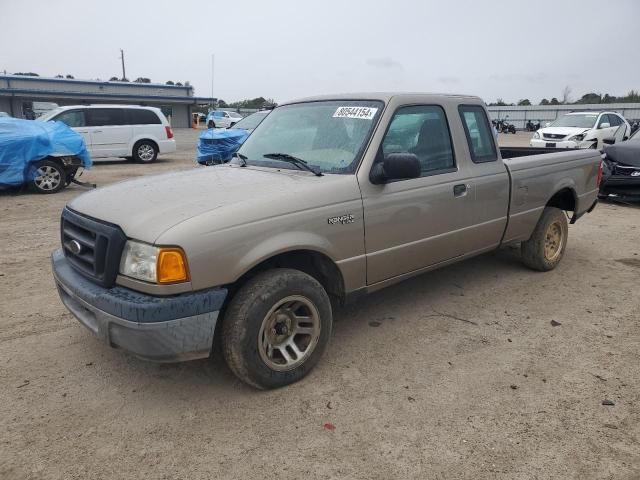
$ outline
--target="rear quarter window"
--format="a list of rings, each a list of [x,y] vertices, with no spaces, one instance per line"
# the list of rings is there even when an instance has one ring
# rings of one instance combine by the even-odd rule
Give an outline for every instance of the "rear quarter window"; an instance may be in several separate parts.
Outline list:
[[[497,160],[497,153],[493,135],[485,110],[480,105],[460,105],[459,108],[460,117],[464,128],[472,160],[475,163],[493,162]]]

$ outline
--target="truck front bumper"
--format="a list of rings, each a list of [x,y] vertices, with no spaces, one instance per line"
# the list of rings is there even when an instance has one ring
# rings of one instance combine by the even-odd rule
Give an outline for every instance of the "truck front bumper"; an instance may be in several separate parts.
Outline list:
[[[208,357],[211,350],[217,318],[227,295],[227,289],[219,288],[167,297],[151,296],[122,287],[104,288],[90,281],[75,271],[68,262],[61,249],[52,253],[52,270],[61,301],[75,317],[101,340],[113,347],[123,349],[143,359],[161,362],[176,362]]]

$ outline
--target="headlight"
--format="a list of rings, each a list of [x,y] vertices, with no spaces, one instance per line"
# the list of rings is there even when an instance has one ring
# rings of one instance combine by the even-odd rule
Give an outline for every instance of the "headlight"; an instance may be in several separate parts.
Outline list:
[[[568,138],[569,141],[573,141],[580,142],[584,139],[585,135],[583,132],[582,134],[580,134],[574,135]]]
[[[536,131],[533,135],[533,137],[531,138],[536,139],[540,139],[540,135],[538,131]]]
[[[120,274],[147,282],[164,284],[185,282],[189,280],[188,268],[185,254],[182,249],[173,247],[157,247],[144,243],[128,240],[124,247],[120,264]]]

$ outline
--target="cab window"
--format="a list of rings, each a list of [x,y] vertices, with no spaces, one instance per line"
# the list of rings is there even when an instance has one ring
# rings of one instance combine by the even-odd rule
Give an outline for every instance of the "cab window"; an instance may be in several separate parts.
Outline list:
[[[459,111],[467,139],[472,160],[475,163],[493,162],[497,160],[497,153],[493,135],[484,108],[479,105],[460,105]]]
[[[426,176],[449,172],[455,169],[455,161],[448,124],[444,110],[440,106],[431,105],[427,106],[409,106],[398,109],[394,115],[381,145],[382,153],[381,160],[384,156],[394,153],[412,153],[417,156],[421,166],[421,176]]]
[[[58,121],[65,123],[68,127],[82,127],[86,126],[85,116],[83,111],[79,110],[74,110],[70,111],[66,111],[56,116],[53,120]]]

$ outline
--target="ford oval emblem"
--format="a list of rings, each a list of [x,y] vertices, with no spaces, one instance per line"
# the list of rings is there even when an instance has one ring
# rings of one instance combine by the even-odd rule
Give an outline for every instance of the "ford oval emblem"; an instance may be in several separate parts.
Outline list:
[[[66,247],[67,247],[69,251],[75,255],[79,255],[82,251],[82,246],[78,241],[74,240],[71,240],[66,243]]]

